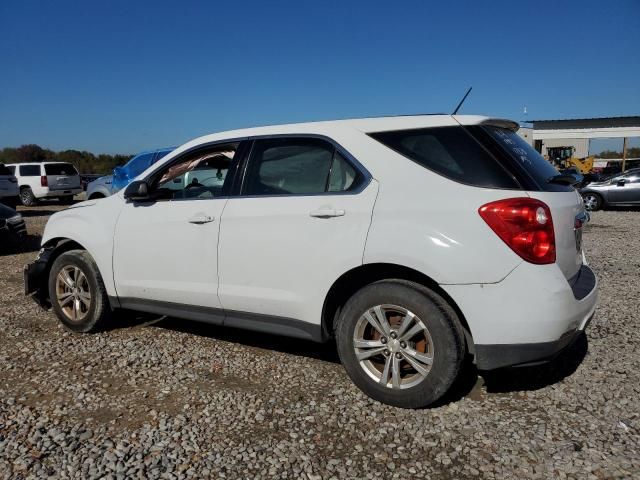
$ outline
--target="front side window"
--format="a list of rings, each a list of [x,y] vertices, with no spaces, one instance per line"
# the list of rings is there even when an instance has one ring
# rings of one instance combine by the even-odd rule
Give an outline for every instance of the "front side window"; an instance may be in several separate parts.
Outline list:
[[[357,171],[332,144],[324,140],[313,138],[279,138],[255,141],[242,195],[258,195],[262,196],[322,194],[328,192],[342,192],[353,189],[360,177]]]
[[[40,176],[40,165],[23,165],[19,166],[19,171],[21,176]]]
[[[154,176],[155,180],[152,184],[152,195],[158,199],[176,200],[185,199],[210,199],[220,197],[226,192],[231,176],[228,175],[239,144],[228,144],[230,145],[218,146],[209,148],[188,154],[176,163],[173,163]]]

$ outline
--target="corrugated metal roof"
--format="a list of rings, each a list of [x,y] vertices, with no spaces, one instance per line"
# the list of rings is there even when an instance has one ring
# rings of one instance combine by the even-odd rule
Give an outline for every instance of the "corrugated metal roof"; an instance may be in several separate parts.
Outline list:
[[[619,116],[615,117],[583,118],[546,120],[528,120],[528,123],[533,124],[534,130],[579,129],[607,129],[636,127],[640,127],[640,116]]]

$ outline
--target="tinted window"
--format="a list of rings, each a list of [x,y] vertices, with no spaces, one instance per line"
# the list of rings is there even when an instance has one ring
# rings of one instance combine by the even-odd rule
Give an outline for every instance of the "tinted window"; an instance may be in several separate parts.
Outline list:
[[[9,170],[10,174],[15,175],[15,171],[16,167],[14,166],[7,166],[5,167]]]
[[[21,176],[40,176],[41,168],[40,170],[40,165],[20,165],[19,167],[19,171]]]
[[[290,138],[282,139],[259,140],[255,143],[243,195],[250,195],[320,194],[328,191],[331,170],[334,163],[334,156],[335,148],[330,143],[317,139]],[[338,171],[341,167],[337,167],[333,188],[344,190],[347,182],[347,175]],[[354,183],[352,179],[346,189]]]
[[[475,186],[495,188],[514,189],[520,187],[513,176],[481,145],[468,133],[462,127],[440,127],[435,128],[407,130],[375,133],[371,136],[385,145],[421,165],[450,179]]]
[[[526,186],[531,189],[550,191],[570,191],[573,187],[565,185],[550,183],[547,181],[552,177],[560,173],[532,147],[523,139],[513,131],[497,127],[487,126],[485,127],[471,127],[470,130],[474,132],[485,131],[496,142],[500,149],[508,154],[509,159],[505,159],[505,163],[510,161],[512,165],[512,170],[516,176],[526,175],[534,181],[534,186]]]
[[[44,168],[45,168],[46,175],[58,175],[69,176],[78,175],[77,171],[73,165],[68,163],[61,163],[59,164],[46,164]]]
[[[13,175],[13,173],[11,169],[3,164],[0,164],[0,175]]]

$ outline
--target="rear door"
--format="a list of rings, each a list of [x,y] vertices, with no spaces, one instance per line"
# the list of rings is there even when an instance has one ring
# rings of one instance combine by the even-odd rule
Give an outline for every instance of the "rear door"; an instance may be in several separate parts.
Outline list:
[[[44,165],[45,174],[47,177],[47,185],[51,191],[76,189],[81,188],[80,177],[75,167],[69,163],[48,163]]]
[[[226,312],[228,325],[238,325],[242,320],[233,312],[247,312],[259,315],[257,322],[267,322],[275,318],[300,320],[319,325],[323,303],[328,289],[341,274],[362,263],[362,258],[378,185],[361,166],[343,150],[326,140],[301,136],[255,140],[239,197],[230,197],[223,213],[219,249],[220,300]]]

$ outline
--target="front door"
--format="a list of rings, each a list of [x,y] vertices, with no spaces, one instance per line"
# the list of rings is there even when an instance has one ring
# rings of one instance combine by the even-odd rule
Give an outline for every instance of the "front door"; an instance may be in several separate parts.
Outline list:
[[[164,311],[158,307],[180,309],[188,306],[194,312],[203,307],[212,311],[222,308],[217,294],[218,282],[218,237],[221,216],[227,200],[227,188],[233,175],[227,175],[234,163],[239,144],[219,145],[189,153],[159,169],[149,177],[149,190],[153,201],[129,202],[124,206],[117,223],[114,242],[114,276],[118,296],[122,305],[150,311]],[[220,311],[220,321],[224,318]]]
[[[613,180],[609,190],[608,196],[611,203],[640,203],[640,174],[628,174]]]
[[[257,322],[275,322],[281,329],[291,325],[291,320],[303,320],[310,329],[319,329],[323,302],[330,287],[341,274],[361,264],[368,229],[377,192],[377,183],[347,154],[326,140],[296,137],[258,140],[254,144],[240,195],[229,200],[223,214],[220,236],[220,282],[219,295],[227,316],[226,324],[240,326],[246,319],[242,312],[252,313],[253,328],[260,328]]]

